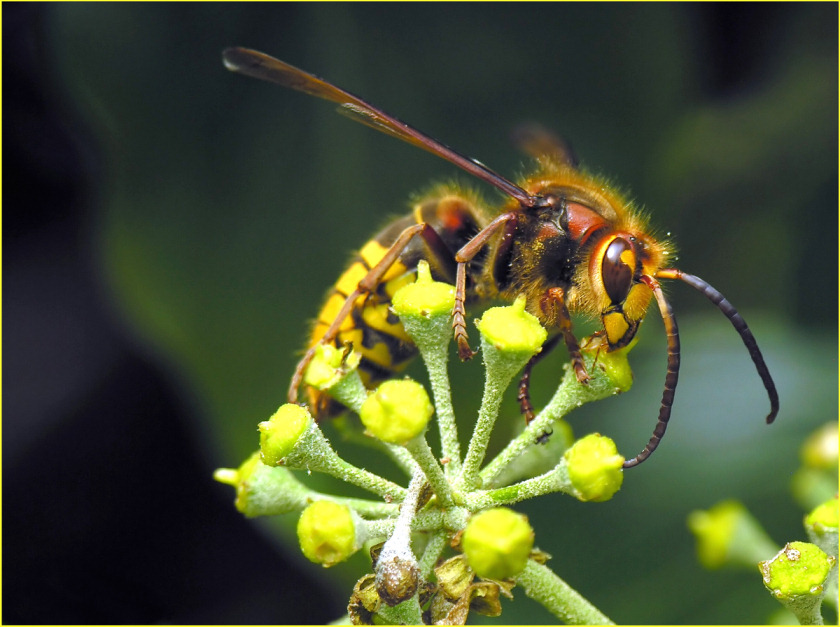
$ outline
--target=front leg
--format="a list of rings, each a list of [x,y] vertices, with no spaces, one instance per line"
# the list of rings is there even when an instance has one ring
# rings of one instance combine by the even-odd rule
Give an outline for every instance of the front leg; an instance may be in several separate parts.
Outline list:
[[[563,338],[572,361],[577,379],[581,384],[588,384],[590,379],[584,363],[578,342],[572,331],[572,323],[566,302],[566,290],[561,287],[549,288],[542,297],[540,305],[543,311],[550,319],[555,321]]]
[[[466,290],[466,266],[484,246],[493,234],[503,226],[509,233],[515,225],[518,216],[517,212],[511,211],[498,216],[480,231],[456,253],[455,258],[457,264],[455,292],[455,304],[452,311],[454,337],[458,345],[459,355],[462,361],[470,360],[476,353],[469,345],[466,325],[465,312]]]

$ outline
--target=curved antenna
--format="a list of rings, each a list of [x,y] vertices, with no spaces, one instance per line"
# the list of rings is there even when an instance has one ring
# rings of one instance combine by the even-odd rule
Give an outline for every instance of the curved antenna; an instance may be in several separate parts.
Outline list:
[[[705,295],[729,320],[739,334],[747,349],[767,392],[770,402],[771,410],[766,419],[766,424],[771,424],[775,419],[779,410],[779,398],[774,382],[756,341],[743,318],[729,301],[718,291],[708,283],[696,276],[685,273],[677,269],[662,269],[655,273],[657,278],[679,279]]]
[[[456,165],[515,199],[524,207],[534,207],[537,198],[478,161],[460,154],[449,147],[368,103],[354,95],[339,88],[326,81],[266,54],[246,48],[234,47],[223,50],[223,63],[228,70],[284,86],[320,98],[337,103],[340,107],[339,111],[361,123],[427,151]]]
[[[679,376],[680,360],[680,343],[677,323],[671,307],[664,295],[658,282],[650,276],[644,275],[640,278],[653,292],[658,304],[665,327],[668,347],[668,358],[665,382],[658,420],[653,433],[647,445],[636,457],[624,462],[623,468],[627,469],[638,465],[647,459],[658,446],[666,430],[670,416]]]

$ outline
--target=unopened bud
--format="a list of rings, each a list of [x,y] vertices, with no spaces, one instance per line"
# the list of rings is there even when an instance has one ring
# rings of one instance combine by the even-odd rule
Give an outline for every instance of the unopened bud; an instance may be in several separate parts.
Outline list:
[[[494,307],[486,310],[477,325],[483,340],[493,346],[497,351],[519,354],[529,357],[539,351],[547,337],[547,333],[536,317],[525,311],[526,300],[524,296],[519,296],[511,306]]]
[[[330,344],[321,344],[316,347],[316,352],[305,373],[304,380],[306,384],[320,390],[327,390],[336,384],[338,380],[357,368],[362,358],[359,354],[345,348],[338,348]]]
[[[629,353],[638,342],[638,334],[626,347],[610,351],[606,337],[597,334],[585,339],[581,342],[581,349],[584,354],[592,355],[595,361],[592,367],[599,367],[615,387],[617,392],[627,392],[632,387],[633,375],[628,359]]]
[[[261,460],[265,464],[271,466],[277,465],[294,449],[300,438],[306,431],[313,420],[307,409],[299,405],[293,404],[284,404],[272,415],[270,419],[259,423]]]
[[[778,550],[778,546],[769,538],[761,525],[749,512],[741,502],[734,500],[725,500],[714,505],[707,510],[696,510],[690,513],[687,520],[688,527],[695,536],[698,561],[707,569],[716,569],[725,566],[736,566],[753,568],[756,563],[768,555]]]
[[[434,281],[431,275],[428,261],[422,260],[418,264],[418,270],[416,282],[402,287],[393,296],[391,308],[401,319],[405,325],[405,318],[423,318],[427,319],[437,315],[446,317],[447,321],[454,306],[454,286],[447,283]]]
[[[765,587],[778,599],[789,599],[800,596],[818,596],[824,594],[823,585],[836,559],[827,555],[814,544],[803,542],[790,542],[774,558],[759,563],[759,569],[762,574]]]
[[[356,535],[356,525],[351,511],[347,506],[330,501],[323,500],[314,502],[303,511],[297,525],[297,534],[302,551],[309,560],[327,567],[332,566],[349,558],[357,550]]]
[[[623,480],[622,466],[625,460],[617,451],[616,445],[610,438],[596,434],[590,434],[579,440],[564,454],[570,480],[574,489],[574,494],[579,500],[599,502],[609,500],[621,487]]]
[[[836,534],[838,531],[838,519],[840,516],[840,505],[836,496],[834,498],[818,506],[805,517],[805,524],[819,534],[832,532]]]
[[[222,468],[218,469],[214,472],[213,477],[216,481],[232,486],[236,488],[236,494],[235,505],[238,511],[245,514],[248,510],[249,480],[260,464],[260,453],[256,452],[243,462],[238,469]]]
[[[422,434],[435,410],[425,389],[417,382],[409,379],[384,381],[364,402],[359,413],[362,422],[370,434],[383,441],[394,444],[403,444]]]
[[[526,564],[534,542],[534,532],[525,516],[507,508],[500,507],[486,510],[474,516],[467,525],[463,534],[461,544],[463,552],[470,566],[477,575],[485,578],[501,580],[513,577],[523,570]]]
[[[800,451],[800,456],[804,466],[812,468],[835,470],[838,464],[838,426],[837,422],[831,422],[814,432],[805,440]]]

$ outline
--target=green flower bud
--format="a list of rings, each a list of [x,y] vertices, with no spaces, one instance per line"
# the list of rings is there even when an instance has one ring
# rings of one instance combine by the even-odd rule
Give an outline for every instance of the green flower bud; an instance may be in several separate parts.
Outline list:
[[[810,435],[803,444],[800,450],[800,457],[803,465],[810,468],[836,470],[838,459],[838,425],[835,421],[825,425]]]
[[[790,542],[774,558],[759,563],[759,569],[762,574],[764,584],[773,596],[781,600],[802,596],[816,596],[824,594],[823,585],[835,561],[834,557],[828,556],[815,545],[803,542]]]
[[[236,488],[236,495],[235,506],[239,512],[246,513],[248,504],[249,480],[261,464],[259,452],[256,452],[242,463],[238,469],[221,468],[216,470],[213,475],[214,479],[219,482]]]
[[[373,436],[385,442],[395,444],[404,444],[423,433],[434,411],[434,408],[423,386],[415,381],[409,379],[384,381],[364,402],[359,413],[362,423]]]
[[[319,390],[328,390],[351,371],[356,369],[360,362],[361,356],[353,351],[348,351],[344,348],[338,348],[330,344],[321,344],[316,347],[316,352],[305,373],[303,382]]]
[[[547,333],[536,317],[525,311],[526,300],[524,296],[520,295],[511,306],[494,307],[485,311],[482,317],[476,324],[484,340],[488,342],[500,351],[528,355],[533,355],[541,348],[547,337]]]
[[[455,289],[453,285],[432,280],[428,262],[422,259],[418,264],[416,282],[402,287],[393,295],[391,309],[400,317],[404,324],[407,317],[421,317],[427,319],[437,315],[444,316],[448,319],[454,306]]]
[[[838,528],[838,519],[840,516],[840,504],[837,497],[834,498],[818,506],[809,513],[805,518],[805,522],[806,526],[811,527],[816,533],[820,534],[832,531],[837,534]]]
[[[300,405],[292,404],[284,404],[272,415],[270,419],[259,423],[261,460],[265,464],[271,466],[278,465],[292,451],[302,435],[306,432],[313,420],[308,410]]]
[[[321,564],[326,568],[348,559],[357,549],[356,536],[356,526],[352,512],[348,507],[331,501],[321,500],[311,504],[302,513],[297,526],[297,533],[302,552],[310,561]]]
[[[688,518],[689,529],[694,533],[697,539],[697,554],[699,560],[704,567],[714,569],[723,566],[727,561],[731,544],[735,534],[735,529],[740,518],[746,511],[743,505],[736,501],[726,501],[717,504],[708,510],[698,510],[691,512]]]
[[[767,535],[761,526],[740,502],[735,500],[727,500],[716,504],[707,510],[697,510],[690,513],[687,520],[688,527],[695,536],[697,541],[696,547],[698,560],[706,569],[717,569],[726,565],[747,566],[752,569],[755,563],[768,554],[776,551],[777,547]]]
[[[570,480],[577,498],[582,501],[592,501],[599,502],[609,500],[621,487],[623,480],[622,466],[625,460],[617,451],[616,445],[610,438],[596,434],[590,434],[579,440],[564,454]]]
[[[472,517],[464,531],[461,542],[463,552],[471,568],[481,577],[500,580],[513,577],[522,571],[526,564],[534,542],[534,532],[525,516],[507,508],[498,507],[486,510]]]

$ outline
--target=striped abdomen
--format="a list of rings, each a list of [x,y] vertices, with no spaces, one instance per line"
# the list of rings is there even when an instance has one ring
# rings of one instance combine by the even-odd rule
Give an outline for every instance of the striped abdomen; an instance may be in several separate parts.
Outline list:
[[[430,225],[438,236],[432,246],[421,237],[414,237],[387,271],[373,292],[358,297],[350,314],[343,322],[333,343],[340,347],[350,343],[361,358],[359,372],[366,386],[371,387],[401,371],[418,352],[390,307],[392,296],[399,288],[415,280],[417,264],[421,258],[428,261],[435,279],[454,283],[455,273],[454,253],[480,228],[481,217],[474,205],[462,192],[449,188],[439,188],[436,194],[419,202],[410,215],[395,220],[363,246],[329,292],[313,327],[309,342],[310,347],[318,343],[323,337],[349,296],[374,265],[384,257],[404,229],[419,223]],[[342,407],[322,394],[309,389],[310,408],[317,417],[322,418],[341,413]]]

